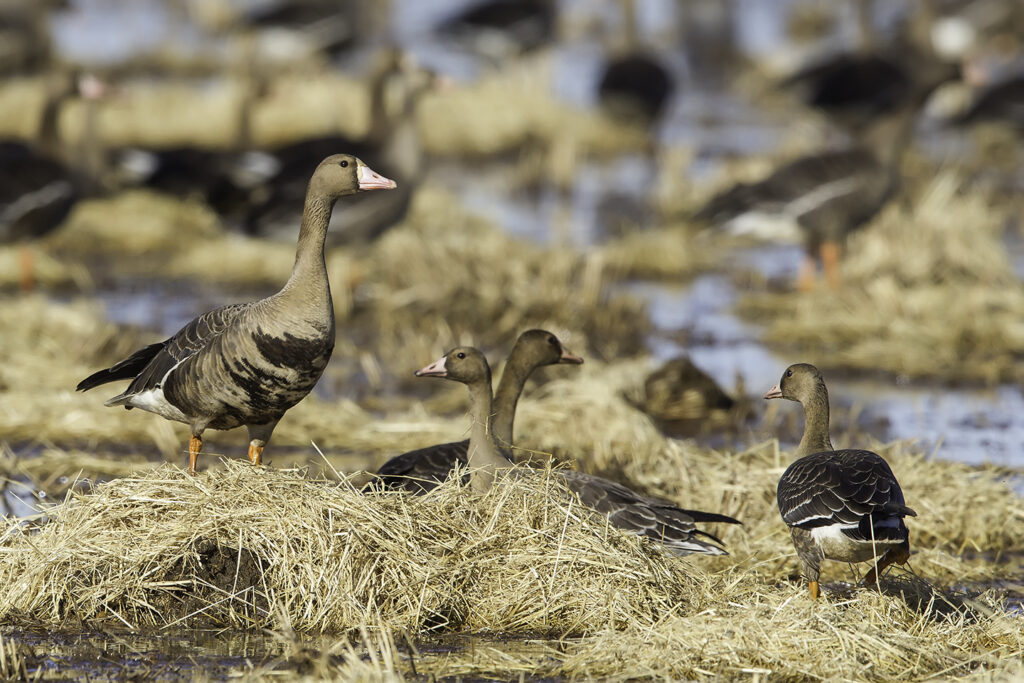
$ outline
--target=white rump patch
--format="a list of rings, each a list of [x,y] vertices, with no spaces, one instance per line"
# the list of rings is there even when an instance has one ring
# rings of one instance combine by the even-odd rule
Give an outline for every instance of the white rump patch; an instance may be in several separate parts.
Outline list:
[[[185,423],[189,422],[188,418],[176,407],[171,404],[164,396],[162,389],[158,387],[141,392],[132,396],[127,400],[126,404],[161,416],[168,419]]]

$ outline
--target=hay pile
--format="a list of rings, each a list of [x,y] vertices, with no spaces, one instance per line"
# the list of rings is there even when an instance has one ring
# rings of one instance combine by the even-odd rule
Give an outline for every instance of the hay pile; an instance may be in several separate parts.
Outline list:
[[[31,528],[10,524],[0,546],[0,619],[32,622],[186,626],[204,623],[289,630],[426,634],[457,631],[580,638],[549,647],[506,650],[485,647],[416,662],[419,674],[521,673],[620,677],[773,674],[789,678],[840,677],[855,680],[914,679],[931,675],[967,673],[981,668],[1009,670],[1024,652],[1020,619],[1003,615],[993,592],[970,600],[898,571],[883,582],[884,596],[868,590],[841,591],[812,606],[801,584],[786,581],[796,564],[778,519],[765,519],[773,502],[757,476],[745,494],[751,502],[741,512],[748,526],[723,530],[731,558],[671,557],[642,540],[621,534],[578,506],[545,472],[526,480],[506,480],[479,498],[451,482],[426,497],[358,493],[345,477],[333,483],[285,470],[255,470],[246,464],[228,462],[193,479],[166,465],[149,474],[102,485],[47,509],[48,521]],[[889,454],[920,512],[950,499],[944,492],[921,489],[908,464]],[[383,670],[408,671],[402,656],[382,637],[373,655],[391,661]],[[733,456],[755,472],[766,457]],[[911,560],[919,574],[933,581],[932,564]],[[1016,521],[1007,528],[1022,529],[1019,498]],[[826,573],[847,576],[846,569],[831,566]],[[914,538],[918,548],[928,541],[922,533]],[[949,510],[931,524],[945,525]],[[716,487],[722,476],[709,474]]]
[[[411,368],[409,359],[432,358],[457,343],[469,343],[485,348],[509,349],[520,332],[531,327],[543,327],[556,333],[579,354],[609,358],[632,355],[643,348],[643,335],[649,326],[643,306],[631,298],[609,294],[610,277],[600,255],[582,256],[570,250],[549,250],[509,237],[488,220],[466,213],[446,192],[428,188],[418,193],[410,218],[378,240],[364,262],[360,311],[352,322],[374,332],[368,341],[385,366]]]
[[[551,91],[552,67],[551,57],[543,54],[530,59],[522,59],[467,86],[425,95],[417,113],[419,126],[425,149],[436,154],[466,156],[483,156],[520,151],[525,143],[536,143],[548,147],[554,145],[560,154],[568,150],[580,150],[599,155],[609,155],[639,148],[648,140],[645,132],[620,125],[596,114],[579,110],[557,100]]]
[[[842,288],[837,292],[821,290],[800,296],[789,293],[748,294],[740,303],[741,313],[766,324],[766,340],[791,354],[823,367],[888,372],[912,378],[936,378],[994,383],[1024,380],[1024,367],[1018,362],[1024,350],[1024,287],[1016,276],[1003,248],[999,215],[977,193],[963,194],[956,176],[946,172],[930,184],[909,215],[898,202],[891,204],[873,224],[850,239],[847,257],[841,266]]]

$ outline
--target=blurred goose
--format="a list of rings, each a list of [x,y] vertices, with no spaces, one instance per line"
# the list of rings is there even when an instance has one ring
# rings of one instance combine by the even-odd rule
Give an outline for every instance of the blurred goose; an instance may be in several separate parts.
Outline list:
[[[901,159],[910,142],[921,100],[891,116],[878,119],[865,133],[861,143],[798,158],[779,167],[766,178],[755,183],[739,183],[710,199],[693,217],[697,220],[708,221],[736,234],[781,241],[803,241],[807,252],[798,279],[798,288],[805,292],[813,288],[819,259],[827,283],[833,288],[840,286],[838,269],[841,245],[848,235],[875,217],[899,189]]]
[[[494,399],[493,433],[496,442],[511,448],[515,412],[518,400],[530,375],[541,366],[557,364],[582,364],[583,359],[569,351],[554,334],[544,330],[534,329],[521,333],[509,356]],[[400,454],[385,462],[376,473],[382,486],[387,489],[403,489],[412,493],[426,493],[448,478],[457,465],[466,467],[469,439],[458,442],[439,444]]]
[[[280,418],[311,391],[326,366],[334,347],[335,328],[333,307],[324,256],[324,244],[333,205],[338,198],[366,190],[393,189],[395,183],[372,170],[354,156],[341,154],[324,158],[309,182],[293,270],[281,291],[261,301],[224,306],[196,318],[169,339],[145,347],[124,360],[81,381],[76,388],[82,391],[116,380],[132,379],[126,391],[104,402],[108,406],[136,407],[190,425],[189,472],[194,475],[205,428],[225,430],[245,425],[249,436],[249,460],[256,465],[262,464],[262,452]]]
[[[706,423],[712,415],[719,415],[733,408],[735,401],[706,373],[694,364],[688,356],[681,356],[668,361],[645,379],[642,398],[636,402],[637,407],[656,420],[663,429],[673,432],[683,432]]]
[[[622,32],[627,43],[606,61],[597,85],[598,98],[604,110],[617,119],[647,126],[655,122],[663,111],[673,92],[675,85],[673,76],[662,59],[641,44],[638,34],[635,0],[620,0],[620,9],[625,28]]]
[[[538,48],[551,40],[554,34],[556,19],[556,3],[552,0],[478,0],[468,7],[453,14],[441,22],[436,29],[441,36],[454,40],[480,55],[496,62]]]
[[[332,234],[332,242],[365,242],[373,239],[404,218],[423,174],[423,154],[416,125],[415,113],[420,97],[437,84],[434,74],[418,67],[399,50],[388,50],[371,78],[370,130],[364,140],[354,141],[336,137],[313,138],[280,147],[269,152],[278,167],[260,190],[261,196],[246,212],[242,227],[247,233],[274,238],[293,238],[295,221],[302,209],[305,179],[325,150],[342,146],[353,150],[370,165],[398,183],[397,191],[381,194],[364,195],[337,208],[331,224],[345,225],[345,229]]]
[[[681,509],[668,502],[641,495],[616,482],[580,472],[556,470],[554,474],[590,508],[606,516],[610,524],[626,532],[646,537],[658,543],[668,551],[678,554],[699,553],[717,555],[727,554],[718,538],[696,528],[696,522],[741,523],[735,519],[724,515]],[[491,485],[497,472],[513,467],[508,450],[497,443],[493,429],[491,383],[490,369],[483,354],[473,347],[457,347],[432,364],[416,372],[416,376],[436,376],[461,382],[469,386],[472,424],[467,460],[470,471],[470,485],[476,493],[486,491]],[[528,469],[518,469],[515,474],[533,471]]]
[[[876,583],[878,575],[892,563],[905,563],[909,557],[909,532],[902,518],[917,514],[906,506],[899,483],[886,461],[874,452],[854,449],[834,450],[829,437],[829,400],[824,380],[816,367],[808,364],[796,364],[787,368],[781,380],[764,395],[765,399],[783,398],[801,403],[805,414],[804,433],[796,451],[798,459],[785,470],[778,484],[777,499],[782,518],[789,527],[812,598],[819,597],[820,563],[824,559],[846,562],[876,561],[863,582],[868,586]]]
[[[76,159],[69,159],[69,152],[61,145],[58,122],[61,109],[68,100],[80,94],[87,103],[87,115],[91,116],[94,109],[93,101],[102,95],[89,87],[93,81],[74,74],[60,74],[47,84],[47,94],[35,140],[31,144],[16,140],[0,141],[0,243],[16,242],[22,243],[43,237],[61,225],[73,207],[92,188]],[[24,291],[34,287],[34,261],[31,249],[23,247],[19,253],[20,285]]]

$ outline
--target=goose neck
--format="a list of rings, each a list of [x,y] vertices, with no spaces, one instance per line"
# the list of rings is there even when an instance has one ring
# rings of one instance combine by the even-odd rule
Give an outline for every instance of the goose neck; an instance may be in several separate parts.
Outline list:
[[[829,431],[829,403],[827,391],[824,385],[819,385],[818,389],[807,399],[801,402],[804,408],[805,418],[805,423],[803,435],[797,449],[796,457],[802,457],[814,453],[834,450],[830,440]]]
[[[517,355],[514,349],[505,367],[495,395],[494,405],[493,432],[495,438],[498,443],[506,447],[512,447],[514,434],[514,421],[517,403],[532,369],[523,360],[521,356]]]
[[[328,287],[324,251],[325,241],[333,205],[333,199],[312,193],[307,193],[298,240],[294,265],[285,290],[303,289],[318,286]]]
[[[490,488],[497,469],[510,466],[510,460],[502,454],[495,440],[492,427],[492,397],[489,378],[469,384],[470,398],[470,409],[472,422],[468,452],[468,466],[471,471],[471,486],[474,492],[481,493]]]

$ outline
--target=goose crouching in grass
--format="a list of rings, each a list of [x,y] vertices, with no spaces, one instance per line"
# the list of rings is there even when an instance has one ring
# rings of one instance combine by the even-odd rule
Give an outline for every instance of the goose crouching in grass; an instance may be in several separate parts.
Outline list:
[[[641,495],[618,483],[581,472],[556,470],[555,474],[586,506],[606,516],[610,524],[624,531],[649,538],[675,554],[699,553],[717,555],[727,554],[717,537],[696,528],[696,522],[741,523],[735,519],[724,515],[681,509],[668,502]],[[467,384],[470,393],[472,425],[467,457],[471,488],[480,494],[490,488],[497,473],[514,467],[506,449],[494,439],[490,370],[483,353],[472,347],[457,347],[432,364],[416,372],[417,376],[441,377]],[[534,472],[528,468],[519,468],[514,471],[517,475]]]
[[[789,527],[812,598],[819,597],[820,563],[824,559],[853,563],[872,560],[876,562],[864,580],[865,585],[874,585],[880,572],[893,563],[905,563],[909,557],[909,532],[902,518],[917,514],[906,506],[899,483],[886,461],[875,452],[854,449],[834,450],[829,437],[829,399],[824,381],[816,366],[796,363],[786,370],[780,382],[764,395],[765,399],[783,398],[801,403],[805,413],[804,432],[796,453],[800,457],[785,470],[778,484],[777,499],[781,516]]]
[[[521,334],[511,352],[494,398],[493,434],[496,442],[511,448],[514,417],[518,400],[528,379],[535,370],[541,366],[559,364],[582,364],[584,359],[570,352],[555,335],[544,330],[532,329]],[[439,444],[404,453],[388,460],[377,472],[378,482],[385,489],[403,489],[412,493],[426,493],[448,478],[457,466],[466,467],[469,439],[458,442]]]
[[[132,379],[127,390],[105,402],[107,406],[138,408],[190,425],[189,472],[194,475],[205,428],[225,430],[245,425],[250,440],[248,457],[254,465],[262,464],[262,452],[280,418],[310,392],[321,375],[333,351],[335,335],[334,313],[324,256],[324,243],[332,208],[336,199],[362,191],[394,188],[395,183],[373,171],[354,156],[338,154],[322,160],[309,182],[293,270],[286,284],[278,293],[259,301],[220,307],[195,319],[167,340],[145,347],[124,360],[81,381],[76,388],[82,391],[116,380]]]

